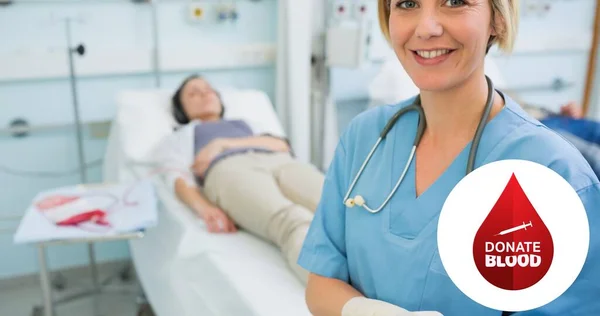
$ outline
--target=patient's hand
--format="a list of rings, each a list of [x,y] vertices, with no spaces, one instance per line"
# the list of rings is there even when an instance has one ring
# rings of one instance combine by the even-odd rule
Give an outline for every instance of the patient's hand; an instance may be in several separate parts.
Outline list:
[[[219,208],[212,206],[201,209],[200,214],[206,224],[208,231],[212,233],[232,233],[237,231],[235,224],[227,215],[227,214]]]
[[[583,118],[583,111],[581,108],[576,102],[573,101],[561,107],[560,113],[565,116],[566,116],[578,119]]]
[[[209,143],[202,149],[198,152],[194,160],[192,167],[194,174],[198,176],[203,177],[210,164],[214,159],[218,155],[224,150],[225,146],[222,140],[217,139]]]

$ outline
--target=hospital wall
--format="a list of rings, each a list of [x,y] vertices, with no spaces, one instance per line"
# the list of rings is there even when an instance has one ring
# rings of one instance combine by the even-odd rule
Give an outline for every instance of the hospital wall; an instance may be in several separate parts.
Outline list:
[[[521,5],[520,27],[515,49],[511,55],[505,56],[493,49],[489,57],[499,69],[506,84],[498,87],[510,94],[537,105],[556,111],[562,104],[571,101],[583,102],[589,51],[591,47],[595,4],[595,0],[556,1],[552,0],[522,0]],[[355,113],[364,110],[370,100],[368,86],[380,69],[383,57],[390,54],[391,50],[381,35],[377,22],[376,1],[325,1],[313,0],[315,11],[313,27],[315,47],[317,52],[322,41],[322,36],[327,27],[340,21],[339,15],[332,7],[343,4],[350,8],[355,3],[367,3],[369,7],[370,29],[369,34],[371,42],[365,53],[366,57],[365,62],[358,68],[333,67],[331,74],[332,89],[339,109],[346,107]],[[592,99],[590,117],[600,118],[600,99],[597,94],[600,89],[600,79],[594,83],[594,94]],[[552,90],[552,84],[558,79],[567,85],[564,89]],[[349,15],[344,19],[345,23],[354,18]],[[600,78],[600,67],[595,77]]]
[[[37,258],[34,246],[15,246],[12,240],[18,221],[38,191],[81,182],[78,172],[53,177],[43,174],[31,174],[31,171],[57,172],[77,170],[78,162],[71,87],[66,56],[66,37],[64,17],[79,19],[71,25],[73,45],[84,44],[86,48],[85,56],[75,56],[77,94],[84,124],[84,149],[86,161],[91,164],[86,172],[90,183],[102,181],[102,164],[109,122],[116,113],[115,96],[123,89],[149,89],[157,87],[174,89],[184,77],[192,73],[202,73],[217,86],[262,89],[274,100],[276,80],[274,61],[269,54],[275,45],[277,28],[277,1],[236,1],[239,16],[237,21],[216,22],[215,0],[206,2],[207,19],[192,22],[188,18],[188,1],[171,1],[159,4],[157,8],[158,44],[161,65],[159,77],[153,72],[152,51],[154,44],[152,10],[148,4],[129,1],[66,1],[38,2],[17,0],[13,5],[0,7],[0,131],[0,186],[2,190],[0,197],[0,279],[37,272]],[[85,245],[50,247],[49,264],[54,270],[88,263]],[[127,258],[130,254],[125,242],[98,243],[98,260],[102,262]],[[5,131],[11,121],[22,117],[33,127],[48,126],[25,137],[13,137]],[[230,55],[206,54],[207,45],[231,46]],[[248,51],[264,54],[249,60]],[[29,171],[24,177],[19,171]]]

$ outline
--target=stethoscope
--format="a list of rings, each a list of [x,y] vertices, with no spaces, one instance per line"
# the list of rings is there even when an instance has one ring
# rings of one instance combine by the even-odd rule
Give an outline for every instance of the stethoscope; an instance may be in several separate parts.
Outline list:
[[[350,208],[356,205],[364,208],[371,213],[377,213],[382,210],[394,194],[402,182],[414,158],[417,147],[423,135],[426,125],[424,112],[421,103],[420,96],[418,96],[412,105],[403,108],[396,112],[392,118],[388,122],[381,133],[377,141],[366,158],[350,186],[343,200],[345,205]],[[410,111],[416,111],[419,116],[419,120],[417,132],[409,158],[398,181],[393,189],[382,204],[382,205],[375,209],[370,208],[366,203],[365,199],[361,195],[357,195],[353,198],[349,198],[351,193],[367,164],[383,139],[384,139],[400,117]],[[479,143],[490,114],[494,99],[494,89],[492,81],[486,75],[486,79],[488,86],[488,94],[485,109],[480,121],[473,140],[469,155],[466,174],[469,174],[474,168],[475,158],[479,145]]]

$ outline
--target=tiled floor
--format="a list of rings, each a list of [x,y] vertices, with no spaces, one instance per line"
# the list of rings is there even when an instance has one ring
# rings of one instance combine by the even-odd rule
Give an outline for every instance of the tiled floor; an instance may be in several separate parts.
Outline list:
[[[135,281],[127,282],[126,283],[116,280],[108,287],[106,292],[101,293],[94,298],[88,297],[72,301],[56,307],[55,312],[55,316],[135,316],[137,313],[137,306],[138,288]],[[33,315],[33,307],[42,303],[42,293],[38,284],[29,284],[9,287],[0,289],[0,316],[28,316]],[[67,287],[64,291],[54,292],[56,300],[69,294],[78,293],[91,285],[91,281],[88,277],[75,280],[69,278]]]

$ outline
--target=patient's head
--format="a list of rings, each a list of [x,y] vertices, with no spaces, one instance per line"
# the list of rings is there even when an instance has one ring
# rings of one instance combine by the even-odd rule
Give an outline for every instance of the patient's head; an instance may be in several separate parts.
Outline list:
[[[219,95],[206,80],[199,76],[194,75],[185,79],[172,98],[173,108],[173,113],[176,120],[181,124],[186,124],[193,120],[212,121],[219,120],[223,117],[224,109],[221,99]]]

